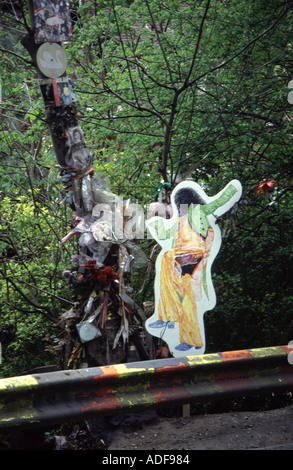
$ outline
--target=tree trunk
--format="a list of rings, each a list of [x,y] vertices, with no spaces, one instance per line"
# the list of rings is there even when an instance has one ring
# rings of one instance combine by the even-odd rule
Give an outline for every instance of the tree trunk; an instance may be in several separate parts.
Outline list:
[[[79,238],[78,252],[74,259],[75,265],[72,271],[64,273],[70,285],[82,292],[79,302],[70,311],[63,314],[62,319],[69,335],[71,353],[65,367],[76,368],[82,365],[91,366],[123,362],[127,361],[127,354],[132,336],[136,345],[142,339],[136,328],[131,326],[134,315],[138,314],[140,321],[144,322],[146,318],[140,307],[131,308],[125,302],[125,258],[131,259],[127,245],[118,243],[111,237],[107,239],[98,235],[93,238],[92,225],[97,219],[91,211],[99,203],[115,203],[118,197],[113,194],[106,192],[94,175],[91,152],[86,146],[82,129],[78,126],[76,99],[72,84],[66,74],[66,58],[61,45],[63,38],[59,30],[46,28],[48,21],[58,20],[56,9],[59,3],[53,1],[49,19],[43,29],[41,13],[35,9],[33,0],[28,1],[31,23],[31,31],[20,41],[29,53],[38,76],[38,80],[45,107],[46,120],[50,131],[57,160],[61,168],[61,178],[68,196],[67,202],[75,213],[75,223]],[[146,348],[138,346],[137,350],[142,351],[144,357],[139,357],[146,360]],[[89,236],[90,242],[81,243],[82,236]],[[59,10],[60,16],[65,17],[69,12]],[[70,26],[65,23],[65,31],[70,32]],[[152,344],[148,343],[147,350],[152,351]],[[55,42],[51,39],[50,34],[55,34]],[[62,70],[63,65],[63,73],[58,72],[58,66]],[[63,238],[67,240],[75,233]],[[110,275],[105,282],[105,274]],[[58,54],[60,58],[59,64],[57,60]]]

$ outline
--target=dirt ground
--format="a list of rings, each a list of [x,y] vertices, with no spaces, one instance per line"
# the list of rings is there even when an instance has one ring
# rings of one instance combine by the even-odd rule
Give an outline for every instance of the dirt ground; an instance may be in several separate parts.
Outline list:
[[[273,409],[266,411],[236,411],[202,414],[193,414],[184,418],[181,413],[175,417],[170,409],[171,418],[153,409],[107,417],[102,417],[75,424],[63,425],[59,428],[46,433],[40,447],[35,447],[35,442],[30,442],[29,447],[13,447],[17,450],[25,449],[64,450],[93,450],[104,451],[99,455],[130,451],[132,455],[140,451],[171,452],[207,450],[293,450],[293,405],[289,405],[282,408]]]
[[[142,412],[132,413],[94,420],[87,422],[87,429],[65,439],[59,449],[85,449],[80,439],[84,435],[83,439],[87,447],[110,451],[133,451],[150,450],[154,451],[207,450],[293,450],[293,406],[288,406],[283,408],[266,411],[248,411],[194,415],[186,417],[168,417],[160,416],[156,410],[146,410]],[[90,445],[89,434],[94,444]]]
[[[133,423],[133,416],[127,424],[127,419],[111,434],[111,441],[107,447],[108,450],[210,450],[247,450],[258,449],[293,450],[293,405],[285,408],[261,412],[234,412],[217,414],[170,418],[161,417],[156,414],[150,415],[150,419],[137,417],[137,422]]]

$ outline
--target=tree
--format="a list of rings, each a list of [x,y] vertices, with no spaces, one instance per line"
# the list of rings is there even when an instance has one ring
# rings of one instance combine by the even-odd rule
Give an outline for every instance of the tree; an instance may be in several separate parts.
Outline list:
[[[137,1],[130,4],[123,2],[111,2],[111,8],[102,9],[88,19],[85,27],[77,23],[75,33],[81,40],[76,47],[69,48],[80,94],[90,91],[91,103],[84,117],[85,126],[94,123],[95,136],[99,136],[97,147],[109,167],[109,160],[114,163],[114,168],[124,169],[124,162],[130,163],[125,186],[115,181],[120,192],[135,181],[135,186],[129,190],[142,199],[148,194],[153,198],[155,188],[163,189],[162,182],[170,182],[172,187],[178,177],[192,176],[214,194],[229,178],[240,178],[244,188],[244,194],[239,206],[220,223],[227,238],[214,269],[218,284],[219,306],[206,318],[211,325],[210,348],[223,349],[223,343],[213,336],[223,321],[226,329],[225,340],[226,347],[235,348],[239,345],[257,345],[277,341],[287,341],[286,330],[289,324],[292,286],[291,277],[283,274],[291,271],[282,255],[291,256],[292,232],[286,227],[292,204],[291,109],[287,101],[287,85],[292,76],[289,39],[291,8],[290,3],[257,1],[253,5],[242,2],[196,2],[190,3]],[[257,193],[257,189],[263,180],[276,182],[272,192]],[[100,146],[101,137],[108,135],[107,146]],[[279,235],[271,239],[272,226]],[[226,294],[220,295],[223,278]],[[285,229],[288,233],[288,239],[280,238]],[[272,263],[272,253],[276,260],[283,260],[282,268],[280,261]],[[137,188],[148,188],[138,195]],[[243,322],[248,326],[241,335]],[[283,305],[281,318],[279,312],[279,306]],[[135,162],[136,172],[131,171]]]
[[[0,75],[1,91],[0,117],[1,212],[0,257],[1,329],[11,321],[17,328],[17,333],[12,343],[3,345],[4,358],[1,367],[1,375],[15,375],[34,366],[51,363],[52,355],[45,351],[46,347],[45,336],[56,335],[55,325],[57,324],[61,307],[73,303],[59,288],[60,276],[67,254],[60,246],[58,233],[62,233],[67,225],[67,212],[65,207],[59,205],[58,200],[61,196],[56,178],[58,173],[51,149],[51,144],[48,138],[46,124],[40,115],[41,105],[37,91],[32,85],[29,71],[31,67],[30,61],[19,41],[23,34],[22,23],[22,10],[19,4],[8,2],[1,2],[0,54],[2,59]]]
[[[287,86],[292,76],[290,34],[291,2],[254,1],[252,5],[243,1],[165,2],[145,0],[113,0],[110,5],[106,2],[71,2],[75,41],[65,46],[69,66],[67,73],[75,84],[79,120],[86,133],[86,140],[94,155],[95,172],[108,174],[113,193],[146,204],[160,196],[167,201],[171,190],[179,179],[190,176],[205,186],[207,193],[214,194],[234,176],[243,183],[244,193],[239,205],[219,223],[226,238],[214,268],[214,275],[218,288],[218,306],[206,316],[209,350],[233,349],[286,341],[286,328],[289,322],[292,296],[290,269],[292,235],[289,216],[292,206],[291,107],[287,100]],[[6,302],[18,288],[31,302],[37,294],[38,305],[48,307],[41,312],[54,317],[70,304],[70,292],[56,290],[61,274],[76,246],[73,239],[63,247],[58,242],[68,230],[70,217],[65,205],[56,204],[61,199],[55,158],[43,110],[43,104],[32,73],[30,57],[19,41],[29,24],[26,2],[1,3],[4,13],[1,22],[1,54],[5,59],[1,74],[2,91],[1,124],[1,163],[4,169],[1,176],[1,202],[9,218],[11,201],[24,210],[23,195],[31,201],[26,208],[27,214],[41,216],[42,242],[37,248],[44,256],[42,264],[50,266],[49,276],[42,279],[42,291],[38,290],[40,277],[32,278],[33,265],[29,267],[26,287],[3,271],[2,295]],[[23,267],[19,254],[36,251],[23,235],[24,221],[14,218],[14,240],[12,244],[5,224],[2,258],[10,270],[12,263]],[[263,180],[276,182],[272,190],[256,193]],[[152,299],[151,286],[139,294],[137,300]],[[154,247],[151,241],[143,239],[138,244],[150,250]],[[137,292],[142,284],[139,273],[133,279]],[[5,323],[12,311],[5,307]],[[45,240],[49,232],[53,238],[50,245]],[[53,286],[53,297],[48,278]],[[27,255],[26,267],[31,260]]]
[[[28,32],[20,41],[29,53],[32,65],[36,68],[45,107],[45,115],[57,160],[61,168],[61,178],[68,192],[69,205],[76,213],[74,233],[81,231],[79,227],[90,227],[97,219],[93,241],[83,244],[80,236],[77,255],[72,260],[75,270],[63,273],[70,286],[75,288],[75,302],[69,302],[73,307],[60,318],[50,318],[59,323],[69,339],[69,350],[64,352],[66,367],[75,367],[86,361],[95,361],[91,364],[120,362],[126,357],[129,341],[132,340],[141,355],[146,358],[148,355],[141,342],[136,325],[129,325],[137,312],[141,320],[144,318],[143,312],[127,294],[126,277],[129,269],[127,265],[134,258],[130,254],[135,248],[123,235],[121,243],[112,242],[112,236],[105,238],[97,212],[98,206],[105,203],[105,198],[116,201],[116,196],[105,191],[104,183],[93,176],[92,156],[85,144],[81,129],[78,125],[76,108],[73,100],[69,103],[62,103],[60,89],[57,102],[55,88],[57,81],[50,81],[45,77],[51,77],[50,71],[43,70],[39,56],[39,50],[43,45],[51,47],[45,39],[41,47],[34,31],[37,27],[37,16],[29,2],[29,10],[32,26],[27,28]],[[35,307],[50,312],[50,308],[41,306],[26,296],[23,290],[16,285],[14,279],[3,270],[3,278],[17,289],[23,297]],[[94,343],[88,339],[88,328],[95,329]],[[70,87],[69,80],[64,76],[61,85],[67,81]],[[43,32],[41,27],[37,33],[41,36]],[[59,300],[66,302],[66,299],[57,296]],[[59,48],[58,52],[62,52],[61,46],[54,46]],[[71,234],[60,242],[64,243]],[[50,228],[57,235],[52,224]],[[118,285],[113,282],[117,278]],[[34,292],[35,288],[28,284]],[[64,343],[59,341],[58,347]],[[53,102],[51,91],[53,87]],[[43,211],[42,216],[47,220]],[[113,269],[117,269],[117,275]]]
[[[235,155],[235,149],[244,144],[250,121],[254,121],[258,134],[260,127],[267,143],[267,129],[263,125],[274,112],[275,97],[271,88],[270,102],[262,98],[267,86],[279,87],[281,81],[286,87],[288,79],[287,71],[281,70],[277,62],[286,60],[287,36],[283,35],[284,41],[280,41],[278,28],[286,28],[286,18],[291,6],[272,9],[270,4],[265,9],[261,3],[254,2],[254,7],[243,5],[236,13],[235,2],[196,2],[192,5],[171,2],[167,5],[161,2],[136,1],[129,6],[127,2],[112,2],[109,9],[102,8],[96,16],[91,16],[86,23],[86,28],[77,23],[75,31],[78,40],[68,50],[76,75],[79,93],[89,93],[93,99],[84,120],[100,125],[95,129],[99,149],[101,140],[107,136],[112,137],[116,150],[121,145],[128,157],[136,158],[137,176],[150,172],[150,160],[156,172],[161,174],[165,183],[170,180],[172,185],[178,175],[191,174],[194,166],[200,167],[200,177],[207,181],[209,170],[218,171],[220,165],[226,165],[229,161],[231,175],[234,171],[240,156]],[[265,68],[265,78],[256,85],[255,80],[251,80],[253,69],[259,70],[259,79],[263,76],[263,64],[268,62],[270,66]],[[228,35],[237,41],[232,50]],[[237,23],[231,34],[231,21]],[[273,41],[273,46],[265,48],[268,41]],[[85,78],[78,82],[78,77],[82,72]],[[237,167],[241,170],[243,164],[242,159]],[[251,135],[251,145],[257,139]],[[244,155],[251,153],[248,147]],[[144,161],[144,153],[150,156]],[[270,52],[276,49],[275,57]],[[225,22],[230,28],[224,28]]]

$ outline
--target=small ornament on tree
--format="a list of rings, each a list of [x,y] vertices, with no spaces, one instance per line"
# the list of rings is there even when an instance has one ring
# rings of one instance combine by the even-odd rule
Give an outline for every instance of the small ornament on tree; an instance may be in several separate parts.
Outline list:
[[[259,195],[260,193],[263,197],[267,197],[269,196],[268,193],[272,191],[275,187],[276,186],[276,182],[273,180],[267,181],[269,180],[264,179],[258,186],[256,193],[257,194]]]
[[[35,35],[36,43],[49,42],[63,42],[72,40],[72,27],[70,11],[69,2],[65,0],[33,0],[34,21],[35,27]]]

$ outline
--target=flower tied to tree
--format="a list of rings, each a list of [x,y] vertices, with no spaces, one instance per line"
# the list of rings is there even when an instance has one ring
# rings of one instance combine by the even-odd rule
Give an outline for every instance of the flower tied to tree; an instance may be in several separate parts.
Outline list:
[[[86,271],[88,275],[90,275],[93,280],[98,282],[101,286],[107,286],[113,281],[117,279],[117,275],[115,271],[113,270],[111,266],[107,266],[103,268],[97,268],[96,265],[96,261],[94,260],[89,260],[86,264]]]
[[[273,190],[276,184],[277,183],[273,180],[267,181],[268,180],[263,180],[258,186],[256,193],[257,194],[262,194],[264,198],[265,196],[266,198],[267,193]]]

